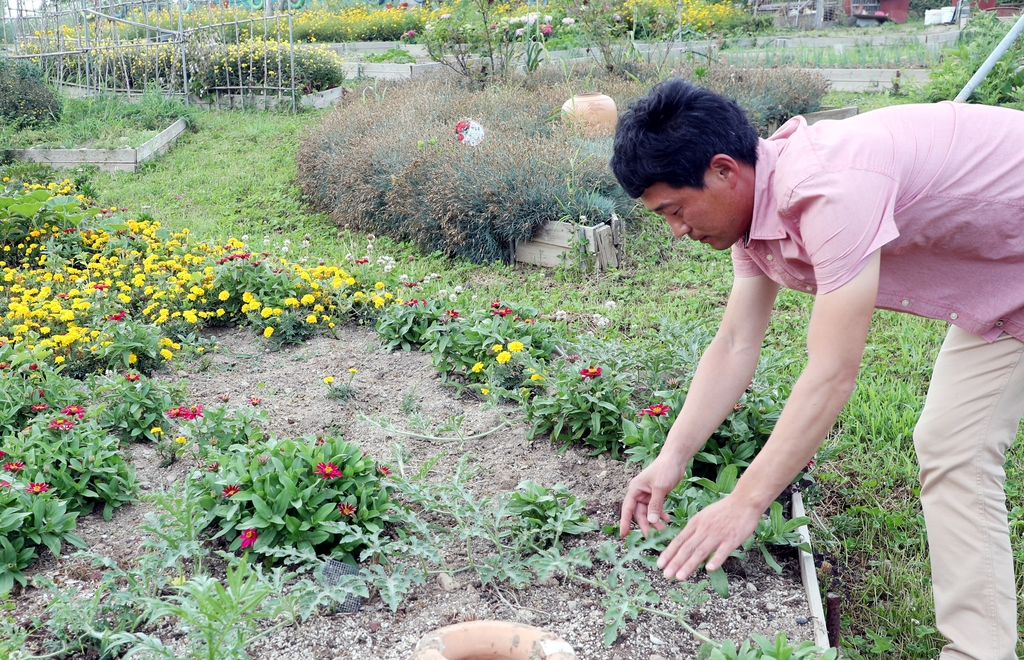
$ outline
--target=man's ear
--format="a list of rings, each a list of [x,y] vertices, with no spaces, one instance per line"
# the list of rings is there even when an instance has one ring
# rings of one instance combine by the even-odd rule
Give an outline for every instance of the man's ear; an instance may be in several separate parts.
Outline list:
[[[740,167],[738,162],[731,157],[725,154],[717,154],[712,157],[709,167],[710,173],[714,176],[719,177],[725,182],[729,183],[730,187],[734,187],[739,183],[740,173]]]

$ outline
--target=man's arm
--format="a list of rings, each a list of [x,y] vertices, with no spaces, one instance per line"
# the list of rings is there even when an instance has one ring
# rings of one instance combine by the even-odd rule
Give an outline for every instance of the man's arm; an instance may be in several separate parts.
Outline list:
[[[686,578],[707,558],[706,569],[710,571],[720,567],[730,553],[752,534],[763,512],[815,454],[853,390],[877,296],[880,256],[876,251],[866,267],[851,281],[837,290],[816,298],[808,331],[808,361],[768,442],[745,472],[732,493],[695,515],[659,557],[658,564],[667,577]]]
[[[764,336],[779,286],[765,276],[735,279],[720,328],[701,358],[682,410],[669,432],[666,442],[655,462],[631,481],[623,503],[620,521],[620,534],[628,534],[631,519],[635,517],[643,533],[647,534],[651,524],[661,530],[668,517],[663,510],[664,497],[679,483],[690,460],[727,416],[748,385],[757,365]]]

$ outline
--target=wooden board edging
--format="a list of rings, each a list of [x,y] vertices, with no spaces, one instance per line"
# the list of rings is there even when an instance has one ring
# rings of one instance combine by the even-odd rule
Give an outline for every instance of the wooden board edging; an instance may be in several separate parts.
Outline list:
[[[564,259],[569,257],[568,252],[571,243],[581,239],[586,241],[586,252],[595,255],[597,266],[602,271],[619,266],[621,258],[622,240],[616,233],[621,233],[621,223],[614,213],[611,224],[605,223],[594,226],[584,226],[558,221],[547,222],[538,228],[530,241],[517,242],[514,247],[514,258],[517,263],[525,263],[546,267],[556,267],[562,264]]]
[[[819,584],[812,554],[802,549],[798,549],[801,575],[809,606],[811,616],[810,621],[813,628],[814,643],[823,649],[828,649],[830,645],[826,626],[824,610],[820,594]],[[805,513],[802,497],[799,491],[794,490],[792,494],[792,518],[804,517]],[[810,549],[811,539],[807,525],[802,525],[796,529],[801,543],[806,543]]]

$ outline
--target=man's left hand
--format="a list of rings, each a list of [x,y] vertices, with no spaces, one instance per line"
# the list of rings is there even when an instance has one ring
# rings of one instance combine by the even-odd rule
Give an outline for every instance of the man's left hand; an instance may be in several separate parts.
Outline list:
[[[755,530],[763,512],[733,495],[728,495],[723,499],[705,508],[692,517],[683,529],[659,556],[658,567],[663,570],[666,578],[684,580],[688,577],[707,559],[706,570],[710,572],[720,567],[732,551],[741,545]]]

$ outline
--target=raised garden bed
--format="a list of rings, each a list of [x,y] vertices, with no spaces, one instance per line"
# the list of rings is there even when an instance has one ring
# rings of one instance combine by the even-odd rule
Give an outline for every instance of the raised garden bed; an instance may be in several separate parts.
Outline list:
[[[122,171],[135,172],[141,164],[166,152],[187,128],[187,122],[183,119],[179,119],[170,126],[137,148],[105,149],[18,149],[12,150],[13,157],[18,160],[42,163],[55,168],[74,168],[86,165],[97,165],[102,172]]]

